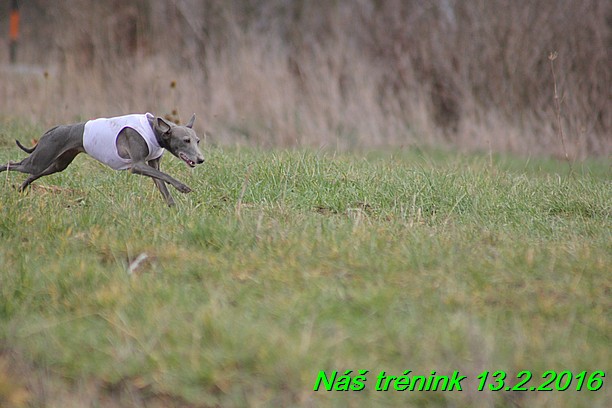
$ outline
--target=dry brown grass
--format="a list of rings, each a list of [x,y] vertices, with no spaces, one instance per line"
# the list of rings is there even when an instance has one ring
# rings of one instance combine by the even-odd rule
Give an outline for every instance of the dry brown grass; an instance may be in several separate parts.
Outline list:
[[[607,0],[515,2],[501,0],[471,1],[442,0],[430,2],[389,0],[384,2],[367,0],[314,3],[303,1],[176,1],[96,2],[83,7],[82,0],[57,1],[51,10],[39,0],[22,5],[23,34],[20,51],[21,61],[43,67],[35,71],[3,67],[0,79],[0,110],[3,117],[26,117],[47,127],[58,122],[147,110],[162,114],[175,111],[180,120],[195,111],[199,117],[197,127],[210,133],[212,142],[340,148],[444,144],[460,148],[580,157],[611,154],[612,115],[609,106],[611,73],[609,69],[612,7]],[[553,49],[559,51],[555,66],[566,140],[565,150],[557,137],[556,109],[548,56]],[[6,64],[5,55],[0,55],[0,63]]]

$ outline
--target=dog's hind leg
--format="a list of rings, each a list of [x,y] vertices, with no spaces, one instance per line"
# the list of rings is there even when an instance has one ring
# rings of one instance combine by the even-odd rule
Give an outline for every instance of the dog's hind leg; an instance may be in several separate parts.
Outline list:
[[[54,162],[42,172],[35,174],[33,174],[26,179],[19,188],[19,191],[22,192],[26,188],[34,181],[41,177],[49,175],[55,173],[63,171],[74,159],[80,152],[79,150],[68,150],[58,157],[55,162]]]
[[[31,174],[31,170],[28,166],[24,164],[24,161],[18,162],[9,161],[6,165],[0,165],[0,172],[7,171],[16,171],[24,173],[28,173]]]

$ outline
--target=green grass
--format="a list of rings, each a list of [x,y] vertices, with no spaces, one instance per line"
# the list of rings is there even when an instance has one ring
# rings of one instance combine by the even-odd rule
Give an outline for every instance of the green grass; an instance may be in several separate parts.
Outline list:
[[[51,391],[28,390],[30,406],[61,406],[53,397],[55,387],[100,407],[111,397],[122,407],[155,402],[185,406],[513,406],[604,407],[610,400],[610,332],[612,243],[610,167],[603,160],[578,164],[570,177],[566,164],[547,160],[495,157],[492,168],[486,156],[414,151],[338,154],[315,152],[209,148],[206,163],[192,172],[168,154],[161,167],[194,188],[189,196],[173,191],[178,207],[169,210],[149,179],[123,172],[114,172],[81,155],[65,172],[38,180],[39,187],[20,195],[12,188],[25,178],[19,173],[0,174],[0,346],[13,352]],[[544,371],[607,371],[600,391],[575,391],[576,379],[567,392],[477,392],[477,375],[484,370],[507,372],[507,386],[516,384],[519,371],[530,370],[534,378],[527,386],[541,386]],[[399,375],[407,369],[417,374],[462,372],[464,392],[375,392],[378,372]],[[319,371],[369,370],[365,390],[357,392],[312,391]],[[0,162],[23,156],[3,138]],[[148,257],[131,276],[127,267],[142,253]],[[0,401],[12,398],[3,388],[0,364]]]

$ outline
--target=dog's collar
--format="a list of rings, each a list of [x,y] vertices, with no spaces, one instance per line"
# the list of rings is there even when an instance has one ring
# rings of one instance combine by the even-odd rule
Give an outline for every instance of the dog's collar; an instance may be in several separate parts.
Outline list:
[[[148,123],[153,133],[153,135],[159,146],[164,149],[169,150],[169,145],[164,140],[160,135],[159,137],[153,126],[150,122]],[[147,123],[149,119],[154,119],[154,115],[148,112],[144,115],[147,119]]]
[[[154,133],[156,139],[159,146],[169,151],[170,150],[169,147],[168,143],[165,142],[163,138],[157,135],[157,133]]]

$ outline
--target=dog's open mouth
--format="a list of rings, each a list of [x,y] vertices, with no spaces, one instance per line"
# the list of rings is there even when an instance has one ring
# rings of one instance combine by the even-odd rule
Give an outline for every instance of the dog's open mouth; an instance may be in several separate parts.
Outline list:
[[[189,166],[193,168],[196,165],[195,162],[188,158],[187,155],[181,152],[179,154],[179,158],[180,158]]]

